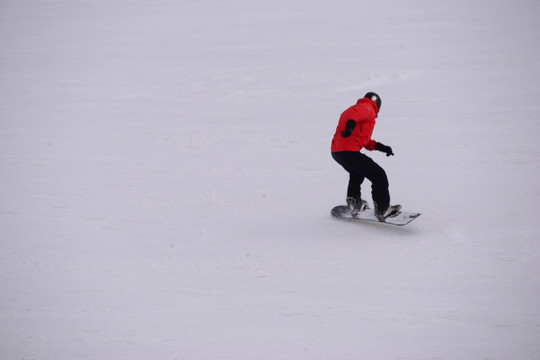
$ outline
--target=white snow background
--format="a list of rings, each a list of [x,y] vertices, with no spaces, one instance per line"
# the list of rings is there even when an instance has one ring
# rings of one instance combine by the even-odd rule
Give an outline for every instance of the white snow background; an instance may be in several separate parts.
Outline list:
[[[64,360],[213,359],[461,359],[540,359],[540,148],[540,1],[477,0],[435,1],[282,0],[0,0],[0,359]],[[424,215],[405,227],[340,222],[330,217],[330,208],[344,202],[348,174],[330,158],[329,144],[341,112],[370,90],[380,93],[383,103],[373,138],[394,147],[395,157],[369,153],[388,172],[392,201]],[[362,193],[370,200],[370,183],[366,181]]]

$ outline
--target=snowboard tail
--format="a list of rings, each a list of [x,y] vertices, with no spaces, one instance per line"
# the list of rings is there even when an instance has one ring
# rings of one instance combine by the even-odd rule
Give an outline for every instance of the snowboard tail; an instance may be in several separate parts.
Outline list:
[[[407,212],[402,212],[395,216],[386,218],[384,221],[379,221],[375,215],[374,210],[370,209],[359,212],[357,216],[352,216],[350,208],[346,205],[339,205],[334,207],[331,211],[331,215],[334,217],[342,220],[358,222],[368,221],[399,226],[403,226],[409,223],[419,216],[421,215],[421,213]]]

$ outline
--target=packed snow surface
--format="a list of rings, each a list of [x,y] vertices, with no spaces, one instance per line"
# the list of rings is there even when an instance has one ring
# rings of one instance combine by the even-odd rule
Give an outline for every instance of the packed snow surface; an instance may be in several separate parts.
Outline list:
[[[0,359],[90,360],[197,359],[239,360],[396,359],[492,360],[540,358],[540,118],[540,1],[499,1],[217,0],[1,0],[0,15]],[[344,203],[348,174],[331,159],[329,146],[340,113],[368,91],[378,91],[383,101],[373,138],[394,148],[394,158],[375,152],[368,154],[388,171],[392,201],[423,215],[403,228],[335,221],[330,215],[331,207]],[[370,184],[366,180],[362,195],[370,201]]]

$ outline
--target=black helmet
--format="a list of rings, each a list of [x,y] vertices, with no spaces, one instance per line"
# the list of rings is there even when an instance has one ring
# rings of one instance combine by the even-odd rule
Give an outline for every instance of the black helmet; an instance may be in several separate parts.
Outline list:
[[[375,102],[379,110],[380,110],[382,101],[381,100],[380,96],[374,92],[369,92],[363,97],[370,99]]]

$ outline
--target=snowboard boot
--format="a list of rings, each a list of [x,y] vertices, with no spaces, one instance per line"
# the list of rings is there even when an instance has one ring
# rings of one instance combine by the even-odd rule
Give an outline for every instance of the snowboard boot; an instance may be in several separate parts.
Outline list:
[[[349,196],[346,200],[348,207],[351,212],[352,217],[357,217],[360,212],[363,211],[367,210],[370,208],[368,203],[364,200],[362,200],[360,205],[358,205],[356,198],[350,197]]]
[[[376,202],[375,205],[375,212],[374,212],[376,217],[380,222],[384,222],[386,218],[393,217],[394,217],[400,214],[402,206],[400,205],[390,205],[385,211],[381,213],[378,209]]]

